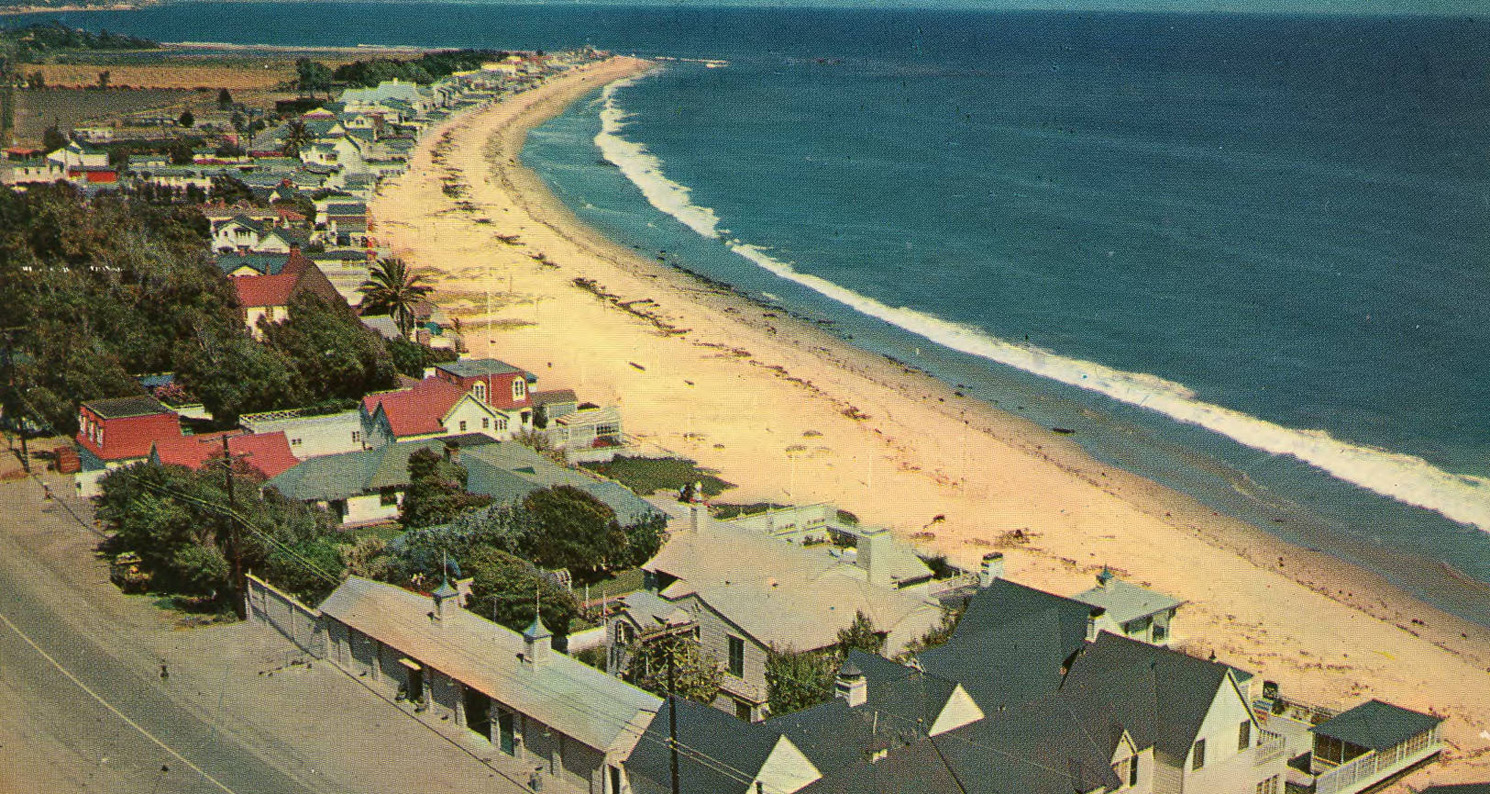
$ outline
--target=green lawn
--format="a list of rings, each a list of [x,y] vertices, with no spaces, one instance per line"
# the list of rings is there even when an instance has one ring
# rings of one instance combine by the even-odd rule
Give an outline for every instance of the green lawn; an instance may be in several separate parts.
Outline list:
[[[691,483],[701,482],[706,496],[714,496],[735,485],[720,478],[711,470],[699,467],[694,461],[682,458],[650,458],[619,456],[609,462],[584,464],[585,468],[615,480],[641,495],[648,495],[661,491],[676,492]]]

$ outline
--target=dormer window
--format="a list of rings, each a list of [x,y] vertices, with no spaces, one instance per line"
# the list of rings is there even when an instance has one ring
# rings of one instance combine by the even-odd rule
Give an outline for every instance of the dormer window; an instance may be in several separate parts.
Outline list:
[[[512,390],[513,400],[522,400],[526,394],[526,382],[521,376],[513,381]]]

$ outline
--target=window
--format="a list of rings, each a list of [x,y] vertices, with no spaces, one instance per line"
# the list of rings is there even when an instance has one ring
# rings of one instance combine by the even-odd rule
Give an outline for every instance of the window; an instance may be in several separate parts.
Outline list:
[[[1274,775],[1258,783],[1255,788],[1255,794],[1282,794],[1281,775]]]
[[[1200,739],[1194,743],[1192,750],[1192,770],[1199,770],[1203,768],[1205,764],[1206,739]]]
[[[351,431],[351,440],[354,444],[360,441],[360,431]]]
[[[508,422],[506,418],[502,417],[497,420],[496,427],[497,430],[505,431],[508,426]]]
[[[1238,752],[1247,750],[1251,744],[1251,722],[1248,720],[1241,723],[1239,727],[1238,738]]]
[[[1137,786],[1139,781],[1139,756],[1133,756],[1128,759],[1130,763],[1127,781],[1129,786]]]
[[[487,401],[487,385],[483,382],[475,382],[472,392],[476,399],[484,403]]]
[[[750,703],[736,699],[735,704],[735,714],[737,718],[747,722],[751,722],[753,709]]]
[[[733,636],[728,636],[728,671],[732,676],[743,678],[744,672],[744,639]]]
[[[508,710],[498,707],[498,711],[499,747],[501,751],[510,755],[516,755],[516,738],[514,714]]]
[[[459,423],[459,431],[464,433],[467,429],[467,421],[461,420]]]
[[[521,376],[513,380],[512,390],[513,400],[522,400],[526,394],[526,382]]]
[[[482,421],[482,430],[489,429],[490,421],[489,417],[483,417],[481,421]]]
[[[296,446],[300,446],[302,443],[302,439],[298,438],[293,438],[295,439],[291,439],[290,444],[292,447]]]

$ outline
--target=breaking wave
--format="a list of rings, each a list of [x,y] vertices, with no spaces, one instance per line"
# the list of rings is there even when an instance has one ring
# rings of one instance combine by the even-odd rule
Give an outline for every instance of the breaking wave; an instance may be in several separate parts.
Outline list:
[[[638,186],[653,207],[672,216],[703,237],[719,240],[729,250],[779,277],[801,285],[861,313],[881,320],[952,350],[979,357],[1163,414],[1177,421],[1200,426],[1260,451],[1294,457],[1339,479],[1410,505],[1430,509],[1452,520],[1490,531],[1490,479],[1447,472],[1418,457],[1337,439],[1324,430],[1289,428],[1239,411],[1199,400],[1194,392],[1182,384],[1147,373],[1128,372],[1028,345],[1009,342],[970,325],[949,321],[913,308],[892,306],[828,280],[796,270],[792,264],[769,257],[762,248],[723,237],[714,211],[692,203],[690,189],[664,176],[661,161],[641,144],[620,137],[627,115],[616,100],[616,91],[636,81],[631,78],[608,85],[602,95],[601,130],[594,140],[606,159]]]

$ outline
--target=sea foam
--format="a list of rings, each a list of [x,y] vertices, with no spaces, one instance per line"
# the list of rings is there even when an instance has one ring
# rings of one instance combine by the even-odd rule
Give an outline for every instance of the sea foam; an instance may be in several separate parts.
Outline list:
[[[946,347],[1096,393],[1216,432],[1254,449],[1298,459],[1337,478],[1407,504],[1432,510],[1450,519],[1490,532],[1490,479],[1447,472],[1418,457],[1334,438],[1324,430],[1290,428],[1197,398],[1193,389],[1152,374],[1125,371],[1028,345],[1006,341],[973,326],[949,321],[916,309],[891,306],[820,277],[798,271],[792,264],[772,258],[760,247],[720,236],[718,216],[709,208],[692,204],[690,189],[664,176],[661,161],[641,144],[621,137],[627,115],[616,99],[617,91],[635,82],[636,77],[608,84],[602,95],[601,130],[594,139],[606,159],[637,185],[655,208],[675,218],[703,237],[718,240],[729,250],[777,276],[807,288],[848,307]]]

